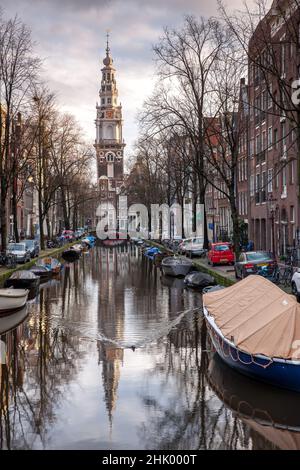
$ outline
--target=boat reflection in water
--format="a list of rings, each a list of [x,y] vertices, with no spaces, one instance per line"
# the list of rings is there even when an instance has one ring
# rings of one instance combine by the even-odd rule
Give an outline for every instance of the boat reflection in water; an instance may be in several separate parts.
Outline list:
[[[22,309],[15,312],[11,314],[6,316],[0,317],[0,335],[2,335],[16,328],[24,321],[28,314],[27,306],[25,305]]]
[[[300,418],[299,395],[298,393],[281,389],[262,383],[256,381],[240,374],[229,367],[215,354],[208,365],[207,378],[209,384],[220,400],[222,400],[226,407],[230,409],[236,417],[244,422],[250,429],[252,440],[254,445],[262,439],[267,441],[277,448],[284,450],[300,450]]]

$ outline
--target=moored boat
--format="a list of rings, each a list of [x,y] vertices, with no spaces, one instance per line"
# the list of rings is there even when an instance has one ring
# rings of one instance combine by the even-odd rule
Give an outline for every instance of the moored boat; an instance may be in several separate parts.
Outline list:
[[[31,271],[27,270],[21,270],[14,272],[10,277],[10,278],[6,280],[4,285],[7,288],[11,287],[25,289],[33,289],[37,288],[40,282],[40,278],[35,274]]]
[[[193,272],[189,274],[185,277],[184,281],[187,287],[190,287],[196,289],[200,289],[200,290],[206,287],[211,286],[215,284],[215,279],[211,276],[208,274],[201,272]]]
[[[70,248],[66,250],[62,253],[62,257],[65,261],[72,262],[73,262],[79,259],[81,253],[79,250],[75,249],[74,250],[72,246],[71,248]]]
[[[242,281],[225,289],[204,294],[203,299],[203,309],[210,337],[220,357],[230,366],[244,374],[278,387],[300,392],[300,351],[299,347],[300,329],[300,306],[294,296],[287,294],[269,281],[259,276],[249,276]]]
[[[175,257],[167,257],[162,260],[162,270],[164,275],[167,275],[175,277],[186,276],[192,267],[193,264],[192,261],[186,258],[178,256],[173,256]]]
[[[4,289],[0,289],[0,315],[10,314],[9,313],[20,309],[24,307],[27,301],[29,290],[25,289],[2,288]]]
[[[148,258],[152,260],[154,260],[155,255],[160,254],[161,254],[161,250],[159,248],[155,247],[149,247],[151,248],[147,248],[144,252],[144,255]]]
[[[41,282],[50,278],[52,273],[51,272],[46,266],[38,266],[36,265],[32,267],[31,266],[30,271],[40,278]]]
[[[58,259],[50,257],[46,257],[37,261],[36,266],[41,267],[39,266],[45,267],[49,270],[50,270],[52,274],[59,274],[61,270],[62,266]]]

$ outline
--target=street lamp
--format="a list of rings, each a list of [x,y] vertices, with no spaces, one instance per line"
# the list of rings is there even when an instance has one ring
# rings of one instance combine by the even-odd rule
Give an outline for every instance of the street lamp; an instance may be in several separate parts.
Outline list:
[[[275,216],[277,205],[277,200],[278,199],[274,198],[272,194],[270,194],[268,199],[268,203],[269,211],[270,212],[272,225],[271,224],[272,230],[272,250],[274,257],[276,256],[275,249]]]

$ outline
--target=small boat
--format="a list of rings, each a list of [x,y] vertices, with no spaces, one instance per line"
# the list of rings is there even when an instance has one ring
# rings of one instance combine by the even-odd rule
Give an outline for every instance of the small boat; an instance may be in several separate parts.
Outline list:
[[[224,404],[232,411],[234,416],[240,419],[247,427],[267,440],[277,447],[283,450],[300,450],[300,419],[299,394],[291,391],[273,387],[240,374],[232,368],[228,367],[220,358],[216,353],[210,360],[207,371],[206,376],[209,385],[213,391]]]
[[[250,275],[243,280],[225,289],[212,292],[203,295],[203,309],[209,333],[214,346],[219,355],[229,366],[246,375],[278,387],[300,392],[300,306],[294,296],[287,294],[271,282],[260,276]]]
[[[25,289],[2,288],[4,289],[0,289],[0,316],[2,315],[9,314],[10,312],[18,310],[24,307],[27,301],[29,290]]]
[[[62,266],[58,259],[50,257],[46,257],[37,261],[36,266],[41,267],[39,266],[45,267],[49,270],[50,270],[52,274],[59,274],[61,270]]]
[[[40,278],[31,271],[27,270],[21,270],[15,272],[11,275],[9,279],[6,280],[4,286],[7,288],[11,287],[15,288],[28,289],[33,289],[37,288],[40,283]]]
[[[144,252],[144,255],[148,258],[152,260],[154,260],[155,255],[160,254],[161,254],[161,252],[159,248],[155,247],[149,247],[151,248],[147,248]]]
[[[32,273],[39,277],[41,281],[46,280],[50,278],[52,273],[51,272],[46,266],[38,266],[36,265],[32,267],[31,266],[30,270]]]
[[[13,312],[9,315],[4,316],[0,318],[0,335],[4,334],[18,327],[25,320],[29,313],[26,304],[23,308],[17,311]]]
[[[177,277],[181,276],[185,277],[189,272],[191,269],[193,264],[192,261],[186,258],[178,256],[173,256],[175,257],[167,257],[162,260],[162,270],[164,275],[167,275]]]
[[[79,250],[75,249],[74,250],[72,246],[71,248],[70,248],[66,250],[62,253],[62,257],[65,261],[72,262],[73,262],[79,259],[81,253]]]
[[[211,276],[208,274],[201,272],[192,272],[185,277],[184,281],[186,285],[187,286],[192,288],[201,289],[212,285],[215,284],[215,279]]]

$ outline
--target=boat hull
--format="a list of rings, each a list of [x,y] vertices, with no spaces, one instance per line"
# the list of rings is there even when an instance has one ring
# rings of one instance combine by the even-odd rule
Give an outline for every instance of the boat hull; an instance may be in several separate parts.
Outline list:
[[[0,316],[9,314],[18,310],[22,309],[26,304],[28,296],[29,291],[27,291],[24,294],[16,297],[12,296],[8,296],[0,294]]]
[[[10,315],[1,317],[0,322],[0,335],[4,334],[18,327],[25,320],[28,315],[28,311],[26,306],[25,306],[21,309],[20,309],[16,312],[12,312]]]
[[[80,255],[80,252],[75,250],[69,250],[62,253],[62,257],[65,261],[72,262],[73,262],[79,259]]]
[[[16,288],[19,289],[35,289],[39,286],[40,282],[39,278],[35,279],[7,279],[5,282],[5,287],[9,288],[10,287]]]
[[[162,270],[164,275],[176,277],[185,277],[189,272],[191,268],[189,265],[177,265],[171,266],[173,265],[168,266],[166,265],[162,265]]]
[[[259,380],[277,387],[300,392],[300,365],[299,361],[282,360],[274,359],[273,361],[266,357],[260,356],[253,356],[240,350],[224,339],[214,328],[208,318],[207,311],[204,309],[208,331],[213,344],[218,354],[226,364],[243,374],[253,378]]]

